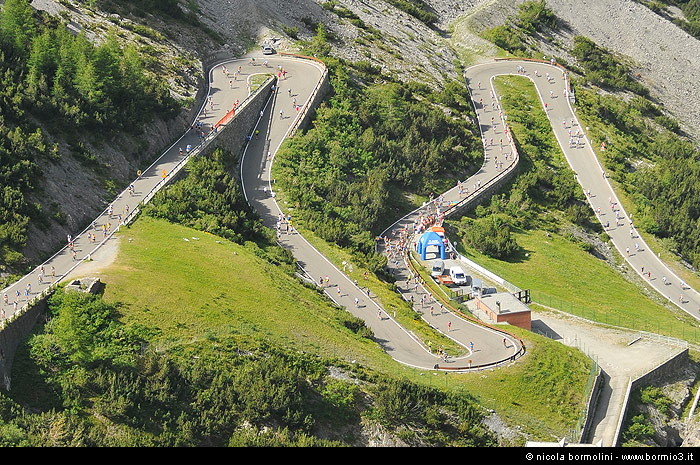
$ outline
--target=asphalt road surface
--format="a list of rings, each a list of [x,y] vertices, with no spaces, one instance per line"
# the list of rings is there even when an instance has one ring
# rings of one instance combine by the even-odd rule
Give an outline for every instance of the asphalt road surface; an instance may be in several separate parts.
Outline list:
[[[280,243],[291,250],[295,258],[314,282],[318,283],[320,278],[324,278],[324,291],[334,301],[365,321],[367,326],[374,332],[375,339],[392,358],[408,366],[432,370],[438,358],[416,337],[395,321],[393,315],[378,304],[371,294],[367,295],[366,288],[357,285],[318,251],[302,236],[296,232],[288,232],[288,222],[284,219]],[[306,102],[322,74],[322,67],[313,61],[285,60],[284,65],[288,70],[286,79],[280,81],[277,91],[265,108],[259,127],[259,137],[252,140],[246,150],[241,168],[243,189],[248,202],[261,216],[266,226],[274,229],[282,212],[271,192],[274,192],[274,182],[270,178],[270,170],[276,151],[292,125],[292,99],[296,97],[297,103]],[[503,336],[490,329],[485,329],[454,316],[451,320],[451,329],[445,333],[465,347],[465,356],[449,359],[448,364],[455,366],[467,366],[470,359],[474,365],[505,359],[516,351],[514,341],[510,343],[508,349],[504,348]],[[474,343],[474,350],[471,349],[470,341]],[[290,218],[293,228],[295,218]],[[273,66],[277,62],[271,59]],[[329,281],[325,283],[326,275]]]

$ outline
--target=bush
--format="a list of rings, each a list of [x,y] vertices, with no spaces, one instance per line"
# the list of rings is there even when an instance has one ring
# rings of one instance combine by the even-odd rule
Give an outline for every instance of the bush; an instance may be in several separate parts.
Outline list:
[[[372,330],[366,326],[365,322],[361,319],[348,314],[345,311],[340,314],[342,319],[341,321],[343,325],[354,333],[364,338],[371,339],[374,337]]]
[[[627,90],[642,96],[649,96],[649,90],[637,81],[632,78],[629,67],[620,62],[610,51],[599,46],[589,39],[582,36],[576,36],[574,39],[574,46],[571,51],[572,55],[576,58],[578,62],[584,69],[586,80],[591,83],[612,90]]]
[[[589,206],[582,203],[576,203],[569,206],[566,210],[566,215],[567,219],[573,223],[582,226],[589,226],[591,222],[591,210]]]
[[[502,259],[507,258],[520,248],[511,234],[510,226],[506,217],[498,215],[490,215],[485,217],[474,220],[467,228],[463,241],[480,252],[492,257]]]
[[[654,433],[654,429],[651,423],[642,413],[633,417],[630,424],[624,434],[625,440],[641,441],[653,437]]]
[[[502,49],[507,51],[516,56],[529,56],[527,43],[521,33],[516,29],[509,25],[501,25],[486,31],[482,34],[485,39],[490,41]]]
[[[297,40],[299,31],[298,27],[291,27],[284,25],[282,27],[284,33],[288,35],[291,38]]]
[[[518,12],[516,21],[518,26],[527,32],[531,34],[537,31],[541,31],[545,28],[553,29],[557,29],[557,19],[553,11],[546,7],[546,0],[528,0],[518,6]]]
[[[402,211],[412,207],[406,204],[401,193],[407,191],[426,195],[453,182],[443,179],[447,173],[466,172],[474,167],[481,156],[475,127],[462,117],[447,116],[442,107],[471,111],[465,85],[455,82],[449,83],[443,92],[439,93],[423,86],[390,81],[365,61],[354,64],[326,57],[333,93],[330,99],[318,108],[311,129],[284,142],[277,155],[274,169],[278,187],[289,204],[294,206],[296,219],[323,239],[350,249],[369,268],[380,271],[386,260],[374,257],[375,237]],[[354,77],[363,82],[360,87]]]
[[[670,412],[670,408],[673,404],[673,401],[665,395],[661,389],[655,386],[648,386],[640,390],[640,399],[643,404],[652,404],[661,414],[668,415]]]
[[[438,17],[435,13],[428,11],[428,7],[423,0],[386,0],[391,4],[397,8],[413,16],[429,26],[431,26],[437,21]]]

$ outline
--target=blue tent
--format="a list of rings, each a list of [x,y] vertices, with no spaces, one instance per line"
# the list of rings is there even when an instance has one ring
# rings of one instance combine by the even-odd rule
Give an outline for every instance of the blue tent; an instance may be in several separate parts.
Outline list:
[[[438,246],[440,251],[440,255],[441,259],[445,260],[445,245],[443,239],[440,235],[433,231],[430,231],[423,234],[420,238],[418,242],[417,248],[417,252],[421,254],[421,259],[426,261],[426,255],[427,247],[432,246]]]

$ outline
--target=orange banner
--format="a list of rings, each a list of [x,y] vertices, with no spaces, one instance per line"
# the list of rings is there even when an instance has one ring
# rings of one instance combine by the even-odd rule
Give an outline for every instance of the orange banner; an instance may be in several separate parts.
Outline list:
[[[235,109],[231,109],[220,120],[216,123],[214,127],[217,128],[222,125],[228,123],[233,117],[235,113]]]

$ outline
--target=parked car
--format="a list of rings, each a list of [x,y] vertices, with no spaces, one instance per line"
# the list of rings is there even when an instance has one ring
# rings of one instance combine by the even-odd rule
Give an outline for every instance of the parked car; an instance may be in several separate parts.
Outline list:
[[[481,297],[483,294],[482,284],[481,280],[477,278],[473,278],[471,288],[472,286],[472,297]]]
[[[262,45],[262,53],[265,55],[269,55],[274,54],[274,50],[271,45],[267,44],[263,44],[265,45]]]
[[[467,284],[467,276],[462,268],[458,266],[450,267],[450,276],[454,284],[459,286]]]
[[[437,277],[443,275],[444,271],[444,264],[442,260],[438,260],[434,262],[433,263],[433,264],[431,272],[431,276],[436,278]]]

